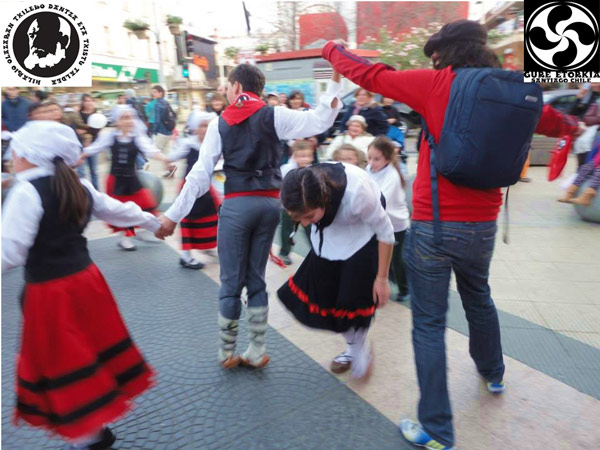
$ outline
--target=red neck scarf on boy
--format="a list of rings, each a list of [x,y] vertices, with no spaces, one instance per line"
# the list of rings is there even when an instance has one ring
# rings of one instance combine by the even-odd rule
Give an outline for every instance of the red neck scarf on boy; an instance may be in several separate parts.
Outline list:
[[[226,123],[230,126],[236,125],[244,121],[260,109],[265,106],[265,102],[262,100],[255,94],[251,92],[242,92],[236,99],[233,104],[229,105],[220,116],[226,121]]]

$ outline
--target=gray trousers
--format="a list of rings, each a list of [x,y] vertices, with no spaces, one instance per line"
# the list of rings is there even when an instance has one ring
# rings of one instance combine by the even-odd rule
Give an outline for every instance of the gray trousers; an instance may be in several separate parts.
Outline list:
[[[224,200],[220,212],[218,227],[218,252],[220,264],[220,277],[221,285],[219,293],[219,307],[221,315],[228,319],[235,320],[239,319],[241,312],[241,302],[240,297],[242,289],[245,285],[247,289],[249,307],[267,306],[268,302],[265,278],[266,265],[276,229],[279,221],[280,209],[280,200],[276,198],[262,197],[239,197]]]

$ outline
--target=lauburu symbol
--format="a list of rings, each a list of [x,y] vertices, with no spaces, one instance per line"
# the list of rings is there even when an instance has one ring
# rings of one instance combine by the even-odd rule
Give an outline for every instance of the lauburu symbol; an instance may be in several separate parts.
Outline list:
[[[599,36],[597,19],[588,9],[581,5],[573,2],[560,2],[556,1],[545,5],[537,9],[529,18],[526,29],[527,36],[526,45],[529,54],[539,65],[552,70],[575,70],[589,63],[597,53]]]

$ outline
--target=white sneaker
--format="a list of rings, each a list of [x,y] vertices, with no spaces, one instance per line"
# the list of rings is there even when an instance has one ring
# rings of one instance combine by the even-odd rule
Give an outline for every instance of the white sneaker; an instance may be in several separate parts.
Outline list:
[[[123,237],[118,243],[118,246],[122,248],[123,250],[128,251],[132,251],[136,250],[136,246],[135,245],[131,240],[131,239],[127,237]]]

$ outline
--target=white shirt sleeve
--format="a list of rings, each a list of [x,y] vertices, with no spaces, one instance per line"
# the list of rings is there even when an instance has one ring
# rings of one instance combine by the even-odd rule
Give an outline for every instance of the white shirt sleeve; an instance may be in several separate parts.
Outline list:
[[[147,135],[143,134],[137,134],[134,139],[137,146],[145,155],[149,156],[158,153],[162,151],[157,147],[154,144]]]
[[[186,157],[190,151],[190,143],[188,139],[182,139],[177,142],[176,147],[169,152],[168,159],[172,162],[177,161]]]
[[[222,152],[222,144],[218,128],[218,124],[219,118],[217,117],[210,122],[203,142],[200,149],[198,161],[194,165],[189,173],[186,177],[186,182],[181,192],[170,207],[165,213],[166,217],[175,222],[179,222],[188,215],[191,210],[196,199],[205,194],[210,188],[214,168],[221,156]]]
[[[109,149],[113,145],[115,138],[115,133],[113,130],[108,132],[100,133],[95,141],[88,146],[83,149],[83,153],[88,156],[92,156],[102,151]]]
[[[333,124],[337,115],[343,104],[338,95],[340,91],[340,84],[330,80],[325,94],[320,97],[319,104],[315,109],[306,111],[297,111],[284,108],[274,108],[274,124],[276,132],[280,140],[305,138],[322,133],[330,128]],[[331,103],[335,98],[339,98],[335,108],[331,108]]]
[[[358,216],[361,221],[369,225],[377,237],[378,241],[390,244],[395,242],[393,227],[390,218],[381,204],[380,198],[381,192],[375,182],[368,178],[361,178],[361,187],[357,192],[351,202],[351,210],[354,215]]]
[[[138,205],[130,201],[124,203],[96,190],[90,182],[85,179],[81,179],[81,183],[89,190],[92,196],[93,200],[92,214],[99,219],[106,222],[119,227],[123,227],[140,226],[154,233],[160,228],[160,222],[155,216],[147,212],[142,211]]]
[[[2,247],[1,251],[2,257],[2,271],[8,270],[14,267],[23,266],[26,262],[29,250],[33,245],[39,229],[39,224],[43,215],[43,209],[41,199],[33,185],[26,181],[21,181],[14,186],[2,206]]]

